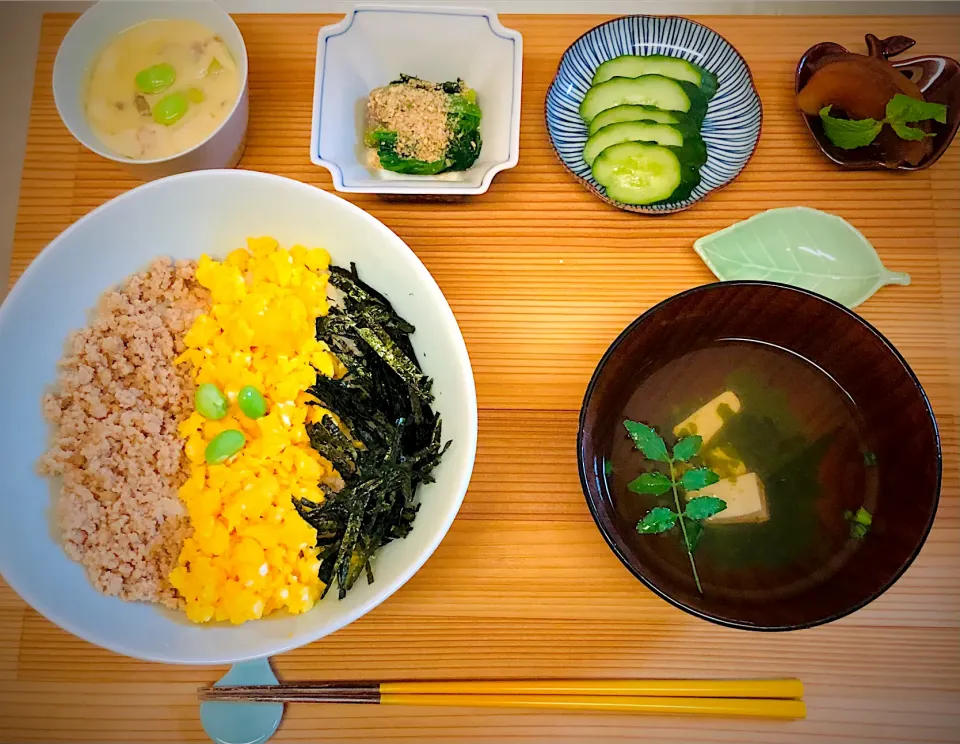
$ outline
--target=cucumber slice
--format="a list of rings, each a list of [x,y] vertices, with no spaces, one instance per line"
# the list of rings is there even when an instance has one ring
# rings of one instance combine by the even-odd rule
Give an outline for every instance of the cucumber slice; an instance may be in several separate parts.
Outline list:
[[[621,105],[602,111],[590,122],[588,130],[590,136],[602,128],[611,124],[629,121],[648,121],[665,124],[678,124],[681,120],[681,116],[675,113],[645,106],[635,105]]]
[[[709,102],[716,94],[719,87],[719,83],[717,75],[711,71],[694,64],[701,71],[701,80],[699,88]]]
[[[684,136],[679,130],[669,125],[636,121],[612,124],[600,129],[587,140],[583,152],[584,159],[588,165],[592,165],[597,156],[608,147],[623,142],[638,141],[682,148],[684,143]]]
[[[686,81],[675,81],[685,92],[691,102],[691,106],[684,116],[685,121],[694,124],[698,132],[706,115],[709,101],[708,97],[696,86]],[[638,78],[639,81],[644,78]]]
[[[684,133],[684,143],[679,149],[678,156],[681,160],[682,164],[690,166],[698,170],[707,162],[707,151],[705,143],[699,133],[689,135]]]
[[[636,78],[616,77],[592,87],[588,90],[580,106],[580,115],[588,123],[602,111],[625,104],[652,106],[666,111],[689,112],[693,105],[688,91],[695,91],[701,100],[705,112],[705,99],[696,86],[685,81],[677,81],[660,75],[647,75]]]
[[[681,184],[684,174],[679,159],[673,150],[663,146],[637,142],[624,142],[610,146],[602,151],[593,163],[592,172],[594,179],[604,187],[609,198],[625,204],[645,205],[668,199]]]
[[[697,86],[708,100],[717,92],[718,83],[716,75],[696,64],[680,58],[661,55],[638,56],[634,55],[623,55],[602,63],[597,69],[591,84],[595,85],[615,77],[624,77],[633,78],[651,74],[661,75],[680,81],[687,81]]]
[[[693,162],[687,159],[689,154],[686,148],[671,148],[669,149],[676,154],[681,164],[681,182],[680,184],[665,202],[674,203],[681,201],[687,198],[701,181],[700,171],[700,167]]]

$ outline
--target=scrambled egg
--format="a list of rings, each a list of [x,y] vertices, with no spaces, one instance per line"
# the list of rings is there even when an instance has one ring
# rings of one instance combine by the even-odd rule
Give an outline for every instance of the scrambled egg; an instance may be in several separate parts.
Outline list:
[[[330,257],[326,250],[297,246],[285,251],[271,238],[250,238],[247,249],[237,249],[221,263],[203,255],[196,270],[197,281],[212,292],[210,311],[198,317],[184,337],[187,349],[176,362],[192,365],[197,384],[214,383],[231,401],[227,417],[211,421],[194,412],[178,427],[190,465],[189,478],[179,490],[195,532],[185,542],[169,581],[185,599],[186,615],[193,621],[227,620],[238,624],[283,608],[294,614],[309,610],[322,592],[314,529],[298,515],[290,496],[323,501],[319,481],[336,476],[330,463],[310,446],[304,423],[319,420],[324,410],[306,403],[313,399],[304,392],[315,380],[317,373],[340,376],[346,371],[324,343],[315,339],[315,318],[328,312],[326,293]],[[221,431],[238,428],[246,437],[245,448],[221,465],[207,465],[204,454],[207,443]],[[236,402],[239,390],[248,384],[256,387],[268,402],[268,414],[255,420],[242,415]]]

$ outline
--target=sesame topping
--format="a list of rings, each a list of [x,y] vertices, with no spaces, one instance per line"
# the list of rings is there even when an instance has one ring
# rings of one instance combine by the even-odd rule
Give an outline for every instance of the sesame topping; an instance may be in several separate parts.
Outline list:
[[[401,84],[393,84],[372,90],[368,102],[368,118],[372,127],[397,132],[396,152],[399,157],[431,162],[443,159],[451,136],[447,121],[448,97],[437,85],[416,79],[410,79]]]

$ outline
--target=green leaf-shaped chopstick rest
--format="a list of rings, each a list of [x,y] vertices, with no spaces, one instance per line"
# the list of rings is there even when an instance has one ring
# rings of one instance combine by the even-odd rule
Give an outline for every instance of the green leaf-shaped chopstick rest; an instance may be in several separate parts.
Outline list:
[[[763,280],[783,283],[816,292],[851,308],[861,304],[883,286],[890,284],[906,285],[910,283],[909,274],[887,271],[871,244],[857,229],[840,217],[807,207],[789,207],[769,210],[697,240],[693,248],[720,280]]]

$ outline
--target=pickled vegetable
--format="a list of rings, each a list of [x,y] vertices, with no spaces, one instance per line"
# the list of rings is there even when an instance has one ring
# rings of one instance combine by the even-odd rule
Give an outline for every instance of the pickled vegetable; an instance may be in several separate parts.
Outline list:
[[[823,57],[819,67],[797,95],[797,105],[806,114],[817,117],[825,107],[830,106],[834,116],[839,112],[854,120],[872,119],[881,122],[885,117],[887,104],[895,95],[902,94],[918,100],[924,100],[920,90],[914,83],[884,60],[851,53],[839,53]],[[918,164],[931,147],[930,139],[906,140],[887,130],[880,132],[872,146],[880,153],[884,161],[891,165],[902,163]],[[929,123],[921,122],[917,128],[929,133]]]
[[[797,104],[804,113],[815,117],[824,106],[831,105],[843,111],[850,119],[862,119],[867,118],[884,119],[886,103],[896,94],[901,93],[922,101],[922,94],[915,84],[885,62],[861,55],[847,54],[838,54],[823,58],[826,62],[813,75],[797,96]]]

